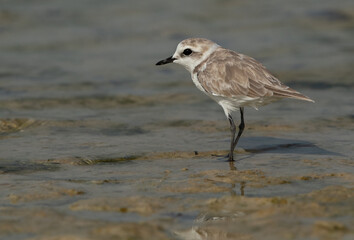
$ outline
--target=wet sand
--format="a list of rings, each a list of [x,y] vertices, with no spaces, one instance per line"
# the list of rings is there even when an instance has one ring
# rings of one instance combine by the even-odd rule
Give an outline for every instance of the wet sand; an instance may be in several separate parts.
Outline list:
[[[352,27],[354,22],[354,8],[351,1],[334,2],[325,0],[320,2],[268,1],[237,2],[227,1],[166,2],[155,0],[147,2],[115,1],[20,1],[2,1],[0,12],[0,181],[0,239],[18,240],[169,239],[270,239],[344,239],[354,239],[354,152],[353,143],[354,135]],[[197,90],[185,70],[177,66],[155,67],[157,61],[170,55],[180,40],[192,36],[208,37],[226,47],[255,57],[271,70],[280,80],[315,100],[315,104],[287,99],[257,110],[245,109],[246,129],[235,152],[236,162],[230,163],[212,154],[226,154],[229,146],[229,128],[221,108]],[[236,112],[234,120],[240,120]]]
[[[49,168],[53,165],[57,166],[51,172],[45,171],[46,179],[43,179],[43,168],[31,169],[30,173],[15,174],[2,173],[1,184],[10,194],[2,197],[0,233],[5,237],[15,236],[19,239],[23,237],[30,239],[208,239],[342,239],[349,239],[353,234],[353,207],[354,191],[353,187],[354,175],[350,172],[327,169],[327,165],[354,167],[342,158],[314,158],[297,160],[294,167],[313,170],[305,174],[294,171],[292,175],[280,175],[284,166],[280,162],[294,159],[278,159],[278,166],[273,170],[269,167],[238,170],[230,170],[227,162],[211,159],[208,153],[170,152],[153,154],[134,158],[98,159],[91,161],[87,159],[56,159],[35,163]],[[255,158],[264,160],[251,160],[253,165],[266,164],[265,160],[275,162],[273,157],[267,159],[266,154],[256,154]],[[242,161],[236,164],[240,169],[242,165]],[[243,152],[237,156],[250,154]]]
[[[6,239],[14,236],[19,239],[192,239],[349,239],[354,235],[353,226],[354,175],[352,171],[353,163],[350,158],[321,149],[313,144],[296,143],[286,144],[286,140],[280,140],[280,144],[271,143],[266,147],[255,147],[251,149],[237,149],[236,153],[239,160],[234,163],[227,163],[224,159],[210,156],[213,154],[226,154],[228,150],[152,152],[116,157],[68,157],[38,160],[9,165],[2,169],[0,184],[3,188],[0,224],[0,233]],[[262,127],[251,126],[247,129],[250,135],[264,135],[264,139],[278,132],[280,127],[290,136],[300,130],[296,125],[291,127],[266,125]],[[17,124],[20,129],[39,128],[50,124],[26,124],[19,120],[12,122],[8,121],[2,131],[12,132]],[[174,124],[173,128],[185,128],[189,131],[208,132],[203,129],[193,130],[193,124]],[[327,131],[328,124],[322,127],[316,126],[313,131]],[[222,133],[227,133],[227,129],[220,128]],[[218,127],[219,121],[212,124]],[[70,122],[67,127],[74,126]]]

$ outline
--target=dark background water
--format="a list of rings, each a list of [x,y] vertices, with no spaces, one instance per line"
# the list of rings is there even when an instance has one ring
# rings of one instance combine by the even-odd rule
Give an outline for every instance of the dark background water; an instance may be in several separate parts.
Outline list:
[[[315,99],[316,105],[287,101],[259,112],[250,111],[251,118],[266,120],[271,116],[289,121],[300,119],[314,124],[318,118],[352,117],[353,61],[353,5],[351,1],[342,1],[338,4],[331,1],[254,1],[250,2],[236,1],[196,1],[192,2],[132,1],[1,1],[0,22],[0,63],[0,114],[2,119],[22,119],[37,127],[22,132],[8,133],[4,130],[3,136],[10,134],[15,137],[1,141],[1,159],[30,160],[36,158],[49,158],[72,155],[111,153],[121,155],[152,150],[184,150],[185,145],[176,143],[177,135],[147,130],[146,125],[152,124],[157,128],[163,121],[186,120],[220,120],[224,118],[219,108],[194,88],[188,73],[178,66],[154,67],[155,62],[172,54],[178,42],[187,37],[205,37],[213,40],[225,47],[253,56],[259,60],[284,82]],[[92,144],[101,144],[80,150],[80,144]],[[173,144],[172,148],[161,146],[161,143]]]
[[[216,158],[202,157],[199,164],[187,156],[176,162],[165,154],[171,152],[215,151],[228,149],[229,139],[228,124],[220,107],[196,89],[187,73],[182,67],[174,65],[155,67],[156,62],[171,55],[180,41],[189,37],[203,37],[208,38],[227,48],[252,56],[260,61],[283,82],[315,100],[315,104],[287,99],[257,110],[246,109],[246,129],[239,146],[252,154],[242,156],[237,164],[240,169],[259,168],[276,176],[305,174],[314,172],[353,172],[354,109],[353,105],[354,73],[354,1],[287,1],[281,0],[259,1],[166,1],[154,0],[150,1],[36,0],[0,0],[0,174],[2,189],[0,205],[10,206],[9,195],[25,193],[29,187],[41,192],[47,187],[36,188],[38,181],[45,184],[48,179],[56,179],[58,185],[82,188],[92,196],[106,196],[113,191],[116,196],[122,196],[138,194],[152,195],[149,191],[141,191],[142,180],[132,183],[94,188],[87,181],[111,178],[138,179],[140,175],[149,182],[167,169],[193,168],[195,172],[213,169],[227,169],[228,165]],[[348,184],[349,180],[336,182],[327,180],[321,183],[293,185],[284,188],[248,190],[249,196],[269,196],[306,192],[333,184]],[[35,199],[21,205],[24,209],[34,205],[59,203],[64,207],[76,200],[55,199],[37,203]],[[101,164],[85,167],[72,167],[79,161],[92,163],[113,161],[112,165]],[[326,159],[321,167],[298,164],[305,159],[311,161]],[[140,156],[154,152],[148,163],[139,161]],[[81,185],[66,182],[74,176],[83,181]],[[125,219],[115,216],[99,216],[104,220]],[[188,178],[188,174],[179,173],[175,181]],[[138,157],[135,162],[124,161]],[[96,214],[87,214],[94,219]],[[129,219],[137,220],[133,215]]]

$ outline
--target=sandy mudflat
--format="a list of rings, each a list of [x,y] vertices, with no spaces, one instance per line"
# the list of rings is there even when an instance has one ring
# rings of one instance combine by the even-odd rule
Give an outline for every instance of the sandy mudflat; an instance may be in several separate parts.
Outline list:
[[[354,240],[354,176],[353,39],[354,9],[352,0],[293,1],[289,0],[253,1],[169,1],[155,0],[143,1],[35,0],[0,0],[0,240],[114,240],[153,239],[220,240],[227,239],[256,240]],[[256,58],[284,83],[315,100],[315,104],[287,99],[258,109],[245,109],[246,128],[235,152],[236,162],[232,164],[211,154],[226,154],[229,147],[229,125],[220,106],[196,89],[187,72],[181,66],[169,65],[162,68],[155,66],[156,62],[171,55],[179,41],[189,37],[206,37],[225,47]],[[239,125],[239,115],[235,113],[234,119]]]

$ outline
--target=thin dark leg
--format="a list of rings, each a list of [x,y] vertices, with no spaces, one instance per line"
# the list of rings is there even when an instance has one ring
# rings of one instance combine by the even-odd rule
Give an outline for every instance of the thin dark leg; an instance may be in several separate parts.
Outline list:
[[[235,146],[235,139],[236,127],[233,120],[231,115],[229,113],[228,118],[230,125],[231,138],[231,142],[230,151],[228,157],[228,161],[234,161],[233,157],[233,153]]]
[[[241,122],[239,126],[239,131],[235,140],[236,128],[232,117],[229,113],[228,115],[228,119],[230,124],[231,140],[230,153],[226,156],[230,162],[234,161],[233,154],[235,148],[242,134],[245,127],[244,120],[244,108],[242,107],[240,107]],[[212,155],[215,156],[219,157],[219,155]]]
[[[243,117],[244,109],[243,107],[240,107],[241,122],[239,126],[239,131],[235,140],[234,139],[233,147],[235,148],[242,134],[245,127],[244,120],[244,115]]]

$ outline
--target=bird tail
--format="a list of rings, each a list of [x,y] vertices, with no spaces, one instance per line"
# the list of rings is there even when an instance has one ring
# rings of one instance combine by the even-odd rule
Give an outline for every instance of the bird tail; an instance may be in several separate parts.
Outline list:
[[[311,102],[315,102],[315,101],[304,95],[295,90],[290,88],[290,87],[283,88],[279,88],[273,87],[265,86],[267,89],[273,92],[273,96],[277,97],[286,98],[291,98],[295,99],[300,100]]]

